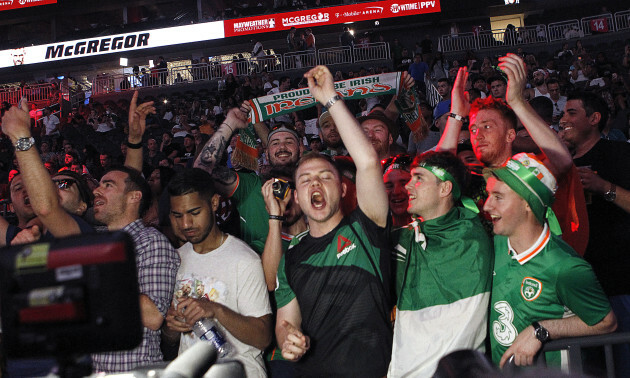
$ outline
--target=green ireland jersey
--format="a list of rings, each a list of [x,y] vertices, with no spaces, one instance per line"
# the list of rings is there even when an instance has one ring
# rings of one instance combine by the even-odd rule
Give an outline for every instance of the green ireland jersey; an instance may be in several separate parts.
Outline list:
[[[589,326],[599,323],[611,310],[608,300],[588,263],[576,254],[572,248],[558,237],[550,233],[546,224],[543,232],[531,248],[519,254],[512,250],[507,237],[495,235],[495,274],[493,282],[489,325],[493,363],[498,364],[503,354],[521,332],[535,321],[565,318],[571,316],[577,316]],[[548,365],[560,367],[562,363],[560,352],[547,352],[546,357]]]
[[[268,233],[268,215],[262,195],[262,182],[259,176],[252,172],[239,172],[237,186],[234,192],[230,196],[234,201],[240,217],[240,239],[244,241],[255,251],[260,255],[262,253]]]
[[[424,222],[416,221],[393,232],[393,239],[395,259],[394,264],[396,279],[397,308],[392,357],[388,375],[392,377],[413,376],[432,376],[440,359],[449,353],[461,349],[473,349],[484,351],[492,275],[493,246],[476,213],[460,207],[454,207],[446,215]]]

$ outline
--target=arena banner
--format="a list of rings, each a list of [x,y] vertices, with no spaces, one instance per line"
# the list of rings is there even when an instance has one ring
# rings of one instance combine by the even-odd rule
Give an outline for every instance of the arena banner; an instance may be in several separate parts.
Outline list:
[[[53,62],[62,60],[87,57],[142,49],[146,49],[174,45],[224,38],[223,21],[212,22],[158,29],[149,30],[77,40],[60,42],[51,44],[25,47],[16,49],[0,51],[0,68],[29,64]]]
[[[55,0],[0,0],[0,11],[18,9],[36,6],[52,4],[56,4],[58,2]]]
[[[440,0],[425,1],[385,0],[380,1],[314,9],[236,19],[224,20],[225,37],[260,33],[290,29],[291,27],[300,28],[337,24],[360,21],[413,15],[440,12]]]

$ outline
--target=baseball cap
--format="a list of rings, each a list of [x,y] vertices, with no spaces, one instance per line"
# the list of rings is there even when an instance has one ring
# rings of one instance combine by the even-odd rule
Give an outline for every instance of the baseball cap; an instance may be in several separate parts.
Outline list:
[[[323,111],[319,118],[319,127],[321,128],[322,125],[326,122],[333,119],[332,118],[332,117],[328,111]]]
[[[451,101],[450,99],[448,100],[442,101],[438,103],[433,112],[434,118],[436,120],[446,113],[450,112],[451,105]]]
[[[371,120],[377,120],[383,122],[387,126],[388,130],[394,141],[398,138],[399,133],[398,128],[394,122],[386,116],[382,111],[375,110],[366,115],[358,118],[358,121],[361,125],[364,121]]]
[[[487,178],[491,174],[497,177],[512,189],[528,203],[538,221],[543,225],[548,220],[551,231],[557,235],[561,234],[560,226],[551,207],[555,199],[555,193],[557,189],[557,183],[556,179],[546,166],[541,162],[531,153],[521,153],[514,155],[503,167],[492,169],[488,169],[484,176]]]

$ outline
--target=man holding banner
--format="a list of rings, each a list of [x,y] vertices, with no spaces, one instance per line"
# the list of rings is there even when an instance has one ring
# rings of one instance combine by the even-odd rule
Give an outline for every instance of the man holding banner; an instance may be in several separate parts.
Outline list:
[[[271,168],[295,165],[300,156],[299,137],[291,124],[277,124],[270,132],[263,122],[280,116],[284,116],[316,105],[316,101],[307,87],[267,95],[243,103],[240,108],[231,110],[223,123],[203,148],[195,162],[195,167],[201,168],[213,174],[218,193],[225,197],[230,197],[235,202],[241,218],[241,238],[260,254],[263,250],[268,230],[265,207],[261,192],[262,182],[255,173],[234,172],[219,164],[232,134],[238,129],[240,141],[237,145],[237,153],[245,161],[255,161],[257,156],[255,132],[265,144],[268,140],[267,153]],[[413,96],[407,88],[413,87],[413,78],[400,72],[395,72],[350,79],[334,83],[335,92],[348,99],[357,99],[388,94],[413,100],[404,102],[409,104],[400,105],[401,101],[395,105],[414,134],[422,130],[421,120]],[[389,147],[395,139],[393,131],[395,124],[382,112],[375,116],[366,116],[364,120],[379,118],[381,122],[388,125],[385,137],[370,137],[373,146],[381,157],[389,154]],[[239,164],[251,170],[257,169],[256,165]],[[366,134],[371,132],[364,127]]]

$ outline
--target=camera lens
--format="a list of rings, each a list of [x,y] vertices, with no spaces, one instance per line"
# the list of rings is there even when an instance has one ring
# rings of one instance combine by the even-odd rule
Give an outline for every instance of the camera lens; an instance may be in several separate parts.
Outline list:
[[[272,188],[274,191],[278,191],[281,190],[281,183],[277,181],[273,183],[272,184]]]

